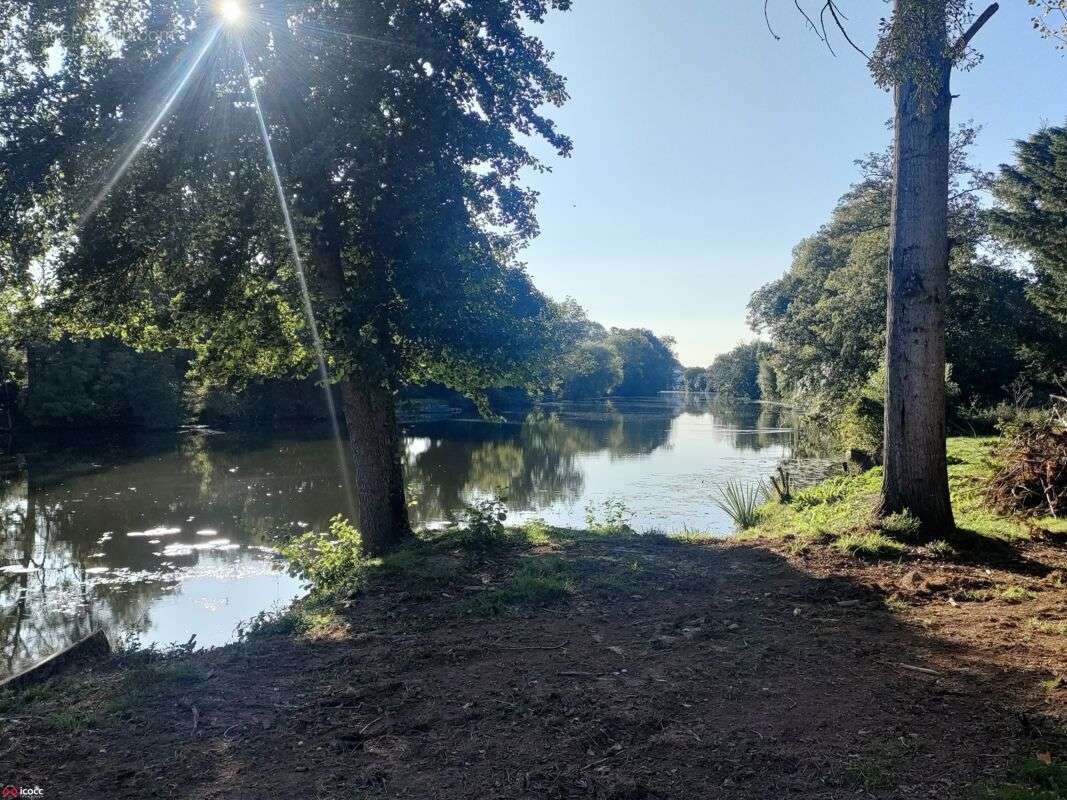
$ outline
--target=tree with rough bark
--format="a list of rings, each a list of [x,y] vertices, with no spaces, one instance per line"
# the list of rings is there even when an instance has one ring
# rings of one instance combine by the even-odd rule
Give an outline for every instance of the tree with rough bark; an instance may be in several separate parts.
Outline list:
[[[949,279],[948,203],[949,199],[951,72],[955,66],[971,66],[979,60],[970,45],[974,36],[999,8],[995,2],[975,18],[969,0],[894,0],[891,16],[882,22],[875,52],[869,56],[851,38],[838,0],[825,0],[813,14],[798,1],[796,5],[818,37],[828,44],[834,28],[867,59],[875,82],[894,93],[894,153],[886,335],[885,468],[878,513],[883,516],[906,511],[914,515],[928,533],[954,528],[949,490],[945,446],[945,318]]]
[[[554,9],[566,10],[571,0],[339,0],[248,0],[242,19],[227,25],[213,0],[0,0],[0,196],[0,270],[35,269],[47,283],[50,309],[79,336],[113,335],[143,347],[190,347],[199,378],[229,384],[260,376],[319,373],[338,386],[355,468],[356,520],[368,554],[386,553],[410,534],[393,394],[405,383],[439,382],[480,399],[490,387],[539,385],[558,349],[553,343],[556,313],[515,260],[517,250],[536,233],[535,194],[522,186],[521,170],[542,168],[527,142],[537,136],[563,156],[572,146],[540,109],[566,100],[565,81],[548,66],[552,56],[528,30]],[[292,225],[283,220],[263,135],[273,139],[281,196],[292,208]]]

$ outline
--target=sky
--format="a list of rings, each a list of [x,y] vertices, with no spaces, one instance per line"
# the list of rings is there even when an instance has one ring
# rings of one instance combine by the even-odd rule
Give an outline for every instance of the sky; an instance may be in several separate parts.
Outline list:
[[[780,42],[767,31],[760,0],[575,0],[573,9],[531,28],[556,55],[554,67],[567,77],[571,101],[551,115],[576,144],[571,158],[548,157],[551,173],[531,175],[528,183],[540,193],[541,234],[522,256],[539,288],[555,297],[573,296],[603,325],[647,328],[677,337],[679,357],[686,366],[706,366],[720,353],[753,336],[744,319],[750,293],[788,269],[792,247],[827,220],[836,202],[858,176],[853,160],[888,145],[891,96],[875,87],[862,57],[837,38],[833,57],[810,31],[789,0],[769,0],[770,17]],[[972,160],[989,170],[1012,159],[1014,142],[1046,124],[1062,124],[1067,117],[1067,57],[1032,31],[1027,0],[1002,0],[1001,8],[974,41],[985,60],[973,71],[954,74],[954,122],[974,120],[982,129]],[[890,9],[883,0],[841,0],[853,39],[869,52],[880,20]]]

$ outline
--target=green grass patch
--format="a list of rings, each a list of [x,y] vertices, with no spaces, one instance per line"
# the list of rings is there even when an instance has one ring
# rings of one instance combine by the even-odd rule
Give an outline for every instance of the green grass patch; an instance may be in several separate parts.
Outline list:
[[[92,726],[95,719],[94,715],[82,709],[63,709],[46,716],[46,723],[54,730],[61,733],[72,733],[80,731]]]
[[[1046,620],[1035,618],[1031,618],[1026,622],[1030,629],[1043,634],[1055,636],[1063,636],[1067,637],[1067,621]]]
[[[1024,761],[1013,770],[1007,782],[982,786],[972,793],[973,800],[1067,800],[1067,764],[1060,762],[1046,762],[1036,757]]]
[[[868,742],[863,751],[852,758],[845,771],[849,780],[869,791],[885,790],[896,787],[901,772],[911,758],[922,749],[922,740],[916,737],[903,736],[901,737],[877,737]]]
[[[1010,604],[1018,604],[1036,598],[1036,593],[1018,585],[973,589],[966,590],[961,593],[961,599],[977,602],[999,601]]]
[[[20,691],[6,690],[0,692],[0,715],[16,713],[25,708],[34,704],[52,699],[55,695],[54,690],[46,685],[32,685]]]
[[[904,552],[905,546],[899,542],[877,531],[859,531],[844,534],[834,541],[833,546],[853,556],[864,558],[888,558],[896,556]]]
[[[882,468],[876,468],[859,475],[834,477],[796,493],[791,503],[769,502],[759,509],[759,522],[745,533],[746,537],[791,537],[799,549],[818,540],[841,541],[840,548],[868,556],[866,545],[877,544],[874,540],[862,541],[871,532],[877,532],[897,544],[911,542],[916,538],[917,524],[909,515],[895,515],[876,523],[873,517],[883,477]],[[1031,538],[1034,530],[1033,522],[1000,514],[986,504],[986,484],[993,472],[991,457],[995,437],[952,437],[948,442],[950,492],[957,526],[956,531],[945,531],[927,546],[927,553],[939,558],[950,558],[961,552],[981,550]],[[1047,530],[1067,529],[1067,520],[1042,519],[1038,523]],[[896,547],[880,542],[881,557],[901,550]]]
[[[465,602],[465,609],[470,613],[481,616],[493,616],[520,609],[542,608],[564,602],[575,590],[576,586],[570,565],[558,558],[540,558],[522,565],[503,586],[482,592]]]

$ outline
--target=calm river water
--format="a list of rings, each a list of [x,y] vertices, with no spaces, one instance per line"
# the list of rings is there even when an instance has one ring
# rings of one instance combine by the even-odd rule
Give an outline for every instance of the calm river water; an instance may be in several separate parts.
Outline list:
[[[137,637],[142,644],[186,642],[194,633],[200,646],[219,645],[235,638],[235,625],[261,611],[283,606],[303,591],[300,581],[288,575],[271,546],[295,532],[322,528],[343,506],[335,447],[325,430],[254,433],[202,432],[103,440],[68,447],[35,443],[27,450],[25,474],[0,485],[0,675],[19,669],[103,625],[115,637]],[[656,399],[568,404],[546,407],[496,422],[461,417],[406,425],[406,469],[418,524],[440,523],[472,499],[496,495],[506,498],[514,521],[537,516],[558,525],[584,525],[587,504],[620,498],[634,513],[635,529],[730,531],[729,519],[710,501],[718,482],[766,478],[791,452],[793,437],[788,421],[775,409],[753,405],[718,406],[673,396]]]

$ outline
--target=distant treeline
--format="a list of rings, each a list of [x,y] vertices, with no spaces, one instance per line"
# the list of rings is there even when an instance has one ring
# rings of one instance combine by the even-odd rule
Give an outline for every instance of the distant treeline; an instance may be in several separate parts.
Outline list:
[[[203,384],[189,371],[190,355],[181,351],[139,352],[113,339],[79,340],[64,337],[56,341],[36,342],[22,348],[0,352],[0,367],[7,383],[7,407],[0,423],[31,428],[123,428],[168,429],[191,423],[225,426],[254,426],[327,419],[322,388],[312,376],[255,381],[240,387],[222,387]],[[533,396],[525,389],[491,390],[485,399],[490,407],[498,408],[543,399],[577,399],[650,395],[677,387],[681,370],[673,350],[674,341],[643,329],[610,329],[591,321],[575,301],[559,303],[560,334],[573,343],[541,395]],[[440,385],[405,387],[399,399],[414,402],[432,400],[474,408],[474,401]]]
[[[967,154],[976,132],[963,126],[954,137],[950,213],[950,287],[946,305],[947,388],[950,417],[962,422],[996,416],[987,412],[1002,404],[1027,404],[1060,390],[1067,377],[1067,234],[1062,211],[1067,205],[1067,128],[1046,128],[1018,146],[1018,165],[1002,167],[997,177],[968,165]],[[841,198],[829,221],[794,248],[792,262],[785,275],[755,291],[749,304],[749,323],[754,330],[770,340],[743,344],[717,357],[711,367],[685,370],[686,389],[754,399],[783,400],[832,421],[848,444],[876,449],[880,440],[884,376],[886,289],[892,178],[890,153],[879,153],[858,162],[862,178]],[[980,200],[990,190],[997,203],[989,209]]]

